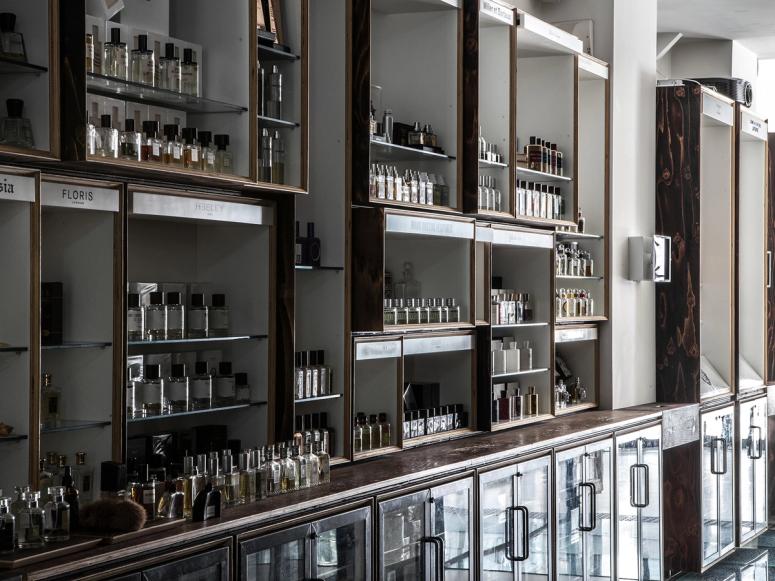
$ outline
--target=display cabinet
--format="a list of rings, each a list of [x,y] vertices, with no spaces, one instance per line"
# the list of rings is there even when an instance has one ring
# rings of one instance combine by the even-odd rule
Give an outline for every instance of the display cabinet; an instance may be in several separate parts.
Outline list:
[[[0,73],[4,79],[0,91],[0,154],[19,154],[38,157],[57,157],[59,153],[59,137],[58,70],[57,64],[59,54],[58,37],[59,0],[36,0],[32,2],[10,0],[3,4],[3,20],[4,40],[0,55]]]
[[[657,118],[656,233],[671,237],[674,246],[671,282],[658,285],[656,292],[657,400],[667,402],[699,402],[711,397],[735,392],[734,277],[735,264],[733,172],[734,162],[734,108],[731,100],[692,81],[670,81],[657,88]]]
[[[553,570],[552,543],[553,534],[552,497],[552,464],[550,456],[542,456],[507,466],[479,473],[478,513],[479,517],[479,578],[483,581],[500,581],[508,579],[551,579]]]
[[[610,438],[600,441],[555,452],[555,491],[556,579],[576,579],[581,578],[614,579],[614,562],[613,519],[614,515],[613,478],[613,442]]]
[[[738,462],[737,499],[738,546],[744,545],[767,529],[768,523],[768,473],[767,460],[768,454],[767,421],[767,397],[761,397],[737,403],[737,430],[735,443]]]
[[[554,332],[554,416],[595,408],[599,405],[600,387],[600,345],[598,328],[594,325],[586,325],[576,325],[558,326]]]
[[[616,435],[616,471],[617,493],[616,535],[617,541],[617,579],[628,580],[662,580],[662,474],[661,425],[650,427]]]
[[[304,581],[308,579],[360,579],[367,581],[372,580],[372,512],[370,506],[338,513],[289,528],[263,534],[247,533],[238,536],[239,558],[239,572],[236,577],[243,581]]]
[[[473,580],[475,558],[472,552],[472,542],[474,515],[474,491],[473,478],[465,478],[442,484],[435,485],[393,498],[378,500],[377,559],[378,579],[386,581],[395,578]]]

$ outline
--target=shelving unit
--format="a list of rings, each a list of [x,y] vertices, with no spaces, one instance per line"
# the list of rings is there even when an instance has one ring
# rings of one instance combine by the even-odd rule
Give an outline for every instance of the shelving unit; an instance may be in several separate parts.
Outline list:
[[[554,333],[555,380],[554,415],[560,415],[597,408],[599,399],[600,370],[599,372],[600,351],[597,325],[592,324],[584,325],[570,325],[557,328]],[[565,383],[570,401],[560,402],[560,396],[556,391],[556,386],[561,378]],[[586,391],[586,397],[581,399],[580,394],[574,394],[574,388],[575,378],[580,379],[582,388]]]

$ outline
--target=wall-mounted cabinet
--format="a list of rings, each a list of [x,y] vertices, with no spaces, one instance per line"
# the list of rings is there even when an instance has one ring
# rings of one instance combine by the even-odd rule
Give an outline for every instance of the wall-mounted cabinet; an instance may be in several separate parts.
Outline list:
[[[707,398],[730,393],[735,390],[734,273],[735,265],[733,172],[735,151],[734,108],[732,101],[692,81],[681,81],[657,88],[657,154],[656,233],[671,237],[674,247],[671,283],[658,285],[656,296],[657,384],[657,400],[669,402],[698,402]]]

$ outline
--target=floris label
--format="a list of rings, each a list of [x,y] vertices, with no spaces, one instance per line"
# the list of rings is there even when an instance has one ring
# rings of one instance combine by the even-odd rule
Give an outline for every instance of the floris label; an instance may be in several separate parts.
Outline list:
[[[102,188],[85,185],[51,182],[42,182],[42,206],[63,207],[112,212],[119,212],[119,193],[117,189]]]
[[[35,180],[33,177],[4,174],[0,174],[0,199],[27,202],[34,202],[35,198]]]

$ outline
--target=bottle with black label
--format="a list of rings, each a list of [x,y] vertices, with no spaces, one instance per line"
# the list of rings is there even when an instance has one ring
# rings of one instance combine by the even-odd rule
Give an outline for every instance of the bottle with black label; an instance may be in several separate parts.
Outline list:
[[[315,229],[314,222],[307,222],[307,236],[304,240],[303,253],[303,263],[315,267],[319,267],[321,263],[321,244],[320,239],[315,237]]]

